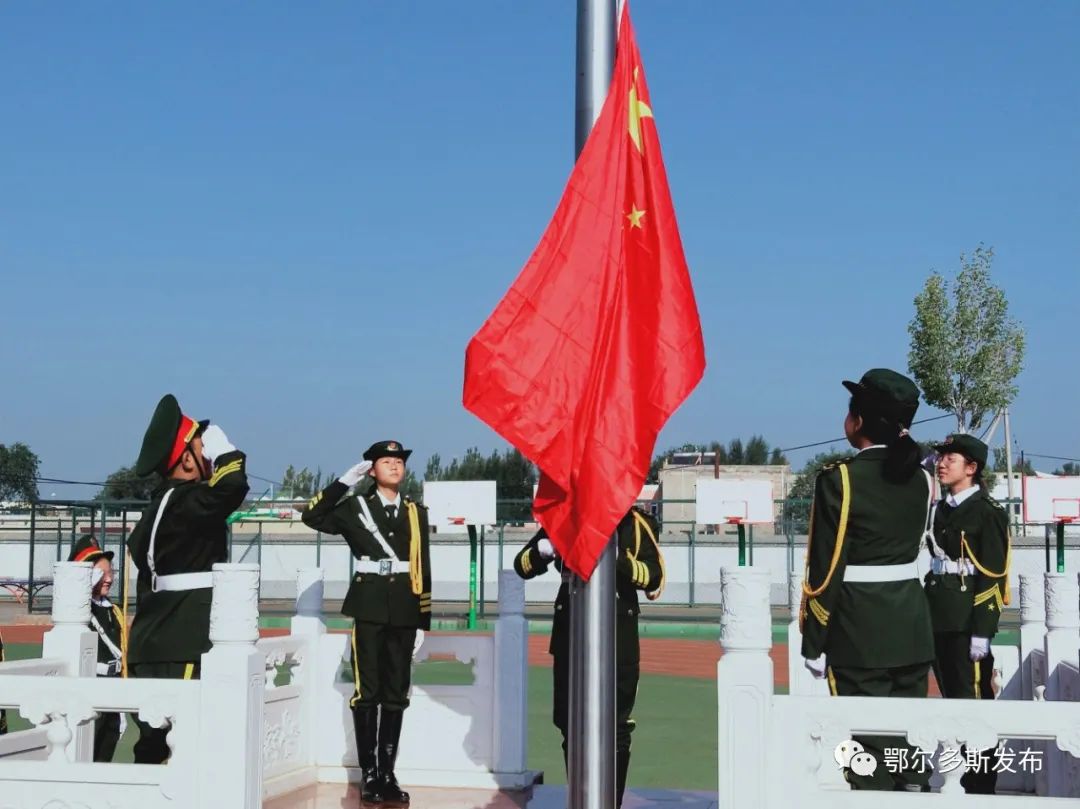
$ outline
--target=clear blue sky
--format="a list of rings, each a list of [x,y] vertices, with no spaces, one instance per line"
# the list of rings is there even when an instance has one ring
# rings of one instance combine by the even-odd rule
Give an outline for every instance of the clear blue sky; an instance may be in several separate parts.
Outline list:
[[[2,274],[0,442],[26,441],[41,456],[44,475],[95,480],[133,459],[157,397],[172,390],[192,416],[213,418],[249,453],[251,471],[273,479],[290,463],[341,470],[374,440],[391,436],[415,448],[418,467],[433,450],[449,456],[502,442],[460,406],[464,345],[515,277],[546,224],[570,170],[573,140],[574,2],[263,2],[254,3],[6,3],[0,6],[0,270]],[[708,362],[705,380],[661,436],[661,445],[761,434],[785,447],[838,435],[846,401],[839,382],[877,364],[905,368],[912,299],[932,268],[954,273],[960,253],[983,242],[996,248],[995,275],[1029,334],[1029,354],[1014,412],[1014,437],[1029,452],[1080,456],[1076,359],[1080,240],[1079,4],[1072,2],[833,3],[634,0],[633,11],[679,220],[703,316]]]

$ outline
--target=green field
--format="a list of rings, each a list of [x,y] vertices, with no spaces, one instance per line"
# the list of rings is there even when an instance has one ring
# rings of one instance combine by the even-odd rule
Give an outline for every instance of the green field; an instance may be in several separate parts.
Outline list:
[[[630,775],[630,786],[715,790],[716,760],[716,690],[713,682],[697,679],[644,675],[641,679],[635,715],[637,726],[633,736],[633,757]],[[545,784],[564,784],[565,776],[559,733],[551,722],[552,702],[551,669],[543,667],[529,667],[529,767],[544,772]],[[417,684],[458,684],[471,681],[471,670],[459,663],[436,661],[417,664],[414,679]],[[40,657],[41,646],[26,644],[5,644],[5,657],[10,660]],[[128,730],[119,745],[115,761],[132,762],[132,748],[138,731],[130,721]],[[9,716],[11,731],[30,726],[20,716]],[[407,717],[405,733],[410,728]]]

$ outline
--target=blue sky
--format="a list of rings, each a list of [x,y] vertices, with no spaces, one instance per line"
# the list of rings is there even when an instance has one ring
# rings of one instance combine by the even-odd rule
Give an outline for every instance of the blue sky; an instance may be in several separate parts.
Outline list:
[[[574,2],[270,2],[257,3],[9,3],[0,5],[0,270],[3,280],[0,442],[26,441],[41,456],[44,475],[93,480],[134,459],[148,416],[161,393],[173,391],[192,415],[213,418],[250,454],[251,471],[273,479],[290,463],[342,470],[373,440],[391,436],[417,449],[416,461],[502,442],[459,404],[464,346],[519,271],[545,226],[569,173],[573,149]],[[1029,352],[1013,423],[1017,444],[1028,451],[1078,457],[1076,345],[1080,242],[1079,3],[971,2],[897,4],[635,0],[632,7],[677,212],[703,318],[708,360],[706,378],[662,434],[660,445],[761,434],[785,448],[838,435],[846,402],[839,381],[877,365],[905,368],[912,300],[931,268],[954,273],[960,254],[983,242],[996,248],[995,275],[1029,334]]]

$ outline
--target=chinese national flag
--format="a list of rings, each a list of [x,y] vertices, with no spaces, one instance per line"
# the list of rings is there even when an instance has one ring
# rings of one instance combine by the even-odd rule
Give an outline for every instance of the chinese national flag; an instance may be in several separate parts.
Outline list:
[[[533,510],[562,558],[573,571],[587,580],[616,527],[636,499],[645,480],[659,430],[701,379],[705,363],[700,321],[672,205],[644,73],[629,16],[628,4],[624,4],[612,81],[603,109],[575,166],[551,222],[525,268],[467,347],[463,404],[538,465],[542,472]]]

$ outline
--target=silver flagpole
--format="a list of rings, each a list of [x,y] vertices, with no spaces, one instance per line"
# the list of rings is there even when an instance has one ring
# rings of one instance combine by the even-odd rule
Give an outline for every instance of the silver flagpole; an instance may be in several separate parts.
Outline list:
[[[569,722],[568,733],[568,809],[612,809],[615,804],[615,606],[615,543],[612,537],[602,555],[588,583],[573,575],[569,583],[570,601]],[[577,47],[575,153],[579,155],[606,98],[613,70],[616,35],[616,0],[577,0]]]

